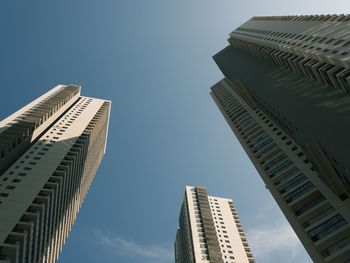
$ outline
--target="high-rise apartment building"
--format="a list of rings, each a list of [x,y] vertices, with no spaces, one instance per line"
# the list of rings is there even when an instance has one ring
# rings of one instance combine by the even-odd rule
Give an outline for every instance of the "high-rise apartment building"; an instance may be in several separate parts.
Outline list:
[[[216,103],[261,176],[263,180],[298,236],[314,262],[350,262],[350,160],[349,156],[350,142],[348,136],[350,129],[350,34],[348,29],[350,25],[350,16],[296,16],[274,17],[254,17],[231,33],[229,39],[230,45],[214,56],[215,61],[226,77],[211,88],[211,94]]]
[[[111,102],[103,100],[80,96],[80,87],[73,85],[59,85],[0,122],[0,263],[37,263],[41,262],[50,263],[56,261],[77,214],[105,152],[109,117]]]
[[[175,263],[253,263],[254,259],[243,230],[236,211],[233,205],[233,201],[229,199],[211,196],[208,196],[205,188],[186,186],[185,194],[180,213],[179,220],[179,227],[176,234],[175,246]]]

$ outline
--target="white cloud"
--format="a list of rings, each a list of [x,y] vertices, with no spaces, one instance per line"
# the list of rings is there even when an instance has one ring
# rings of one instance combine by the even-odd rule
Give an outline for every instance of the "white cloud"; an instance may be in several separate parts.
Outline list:
[[[160,262],[164,263],[169,262],[173,262],[174,258],[173,250],[169,247],[157,245],[151,244],[153,245],[146,245],[137,243],[131,240],[125,239],[119,236],[113,237],[98,232],[96,235],[99,241],[100,242],[107,247],[113,249],[118,253],[135,257],[141,257],[143,260],[148,259],[153,261],[151,262]]]
[[[278,258],[283,257],[285,263],[294,262],[300,262],[297,258],[305,258],[305,251],[293,230],[289,225],[285,224],[279,224],[281,225],[267,226],[261,226],[263,227],[249,229],[247,232],[248,241],[252,247],[253,253],[257,261],[262,263],[265,262],[279,262]],[[304,261],[302,262],[312,262],[310,261]]]

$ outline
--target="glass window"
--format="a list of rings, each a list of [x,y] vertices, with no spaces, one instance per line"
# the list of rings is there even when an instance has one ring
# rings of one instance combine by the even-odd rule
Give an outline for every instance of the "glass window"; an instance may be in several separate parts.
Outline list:
[[[282,153],[282,150],[280,148],[276,148],[265,156],[264,155],[264,159],[261,163],[263,164],[268,162],[275,158],[275,156],[280,155],[278,154]],[[262,153],[263,152],[259,153],[262,154]]]
[[[256,124],[256,122],[253,118],[249,118],[248,120],[238,125],[238,128],[241,129],[245,132],[246,132],[252,127]]]
[[[334,212],[336,210],[332,207],[327,207],[327,208],[323,210],[319,213],[307,221],[303,223],[303,227],[305,227],[305,228],[321,220]]]
[[[270,151],[275,148],[276,148],[276,145],[277,144],[273,143],[271,144],[263,150],[259,152],[259,155],[258,153],[257,158],[261,158],[262,156]],[[274,155],[275,153],[275,151],[272,152],[274,153],[269,153],[267,156],[267,158],[271,156],[269,155]]]
[[[237,118],[243,113],[247,111],[245,109],[241,107],[242,108],[240,108],[237,110],[233,112],[230,112],[229,115],[232,120]]]
[[[253,131],[256,133],[250,134],[250,135],[245,138],[247,138],[247,142],[253,145],[256,143],[257,143],[262,140],[268,136],[265,131],[264,131],[260,129],[256,131]]]
[[[266,163],[264,167],[265,167],[266,170],[270,170],[269,169],[274,167],[274,166],[279,164],[282,161],[288,158],[288,156],[284,153],[283,153],[276,156],[271,160]]]
[[[299,184],[307,179],[305,175],[301,172],[298,173],[298,174],[291,179],[289,180],[278,188],[279,192],[282,194],[289,191],[290,190]]]
[[[329,256],[335,253],[339,250],[350,244],[350,236],[347,237],[341,240],[329,247],[322,251],[321,250],[321,254],[325,257]]]
[[[312,240],[315,241],[319,240],[331,234],[348,223],[346,221],[340,214],[337,214],[337,215],[329,219],[323,223],[309,231],[308,232]]]
[[[272,169],[268,171],[268,173],[271,178],[275,176],[281,172],[282,171],[288,168],[293,165],[295,164],[289,159],[285,160],[283,162],[276,166]]]
[[[264,135],[259,138],[258,138],[253,142],[252,142],[251,146],[252,151],[257,151],[271,142],[272,142],[272,138],[270,137],[266,134],[264,134]]]
[[[295,200],[309,192],[313,189],[314,189],[314,185],[310,182],[307,182],[293,191],[287,195],[285,197],[286,202],[289,203]]]
[[[300,208],[294,211],[297,216],[302,214],[310,210],[314,207],[319,204],[325,200],[325,197],[323,195],[319,194],[311,200],[305,204]]]

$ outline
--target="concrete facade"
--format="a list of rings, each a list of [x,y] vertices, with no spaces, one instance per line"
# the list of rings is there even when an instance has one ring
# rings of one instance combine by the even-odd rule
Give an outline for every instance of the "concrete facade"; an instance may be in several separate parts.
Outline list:
[[[105,152],[110,106],[109,101],[80,96],[80,87],[72,85],[59,85],[39,98],[5,119],[0,124],[0,137],[2,156],[0,163],[0,167],[3,171],[0,176],[0,263],[35,262],[55,262],[57,259],[99,165]]]
[[[346,190],[338,194],[350,196],[350,160],[347,154],[350,147],[350,140],[347,139],[350,126],[349,116],[350,112],[350,36],[349,31],[350,25],[349,16],[291,16],[289,17],[254,17],[230,33],[229,41],[230,45],[214,56],[215,61],[227,79],[234,81],[239,80],[244,83],[257,104],[299,144],[310,152],[309,157],[314,154],[312,144],[318,144],[326,156]]]
[[[350,131],[349,107],[350,75],[350,15],[323,15],[319,16],[298,16],[254,17],[229,34],[229,45],[213,57],[225,77],[211,88],[211,95],[273,196],[314,262],[350,262],[350,168],[348,131]]]
[[[346,262],[350,257],[350,228],[349,199],[341,200],[329,186],[310,160],[301,146],[297,144],[279,124],[273,121],[250,95],[249,91],[241,81],[232,82],[227,79],[223,79],[212,87],[211,95],[233,131],[264,181],[273,196],[314,262]]]
[[[175,246],[175,263],[253,263],[254,259],[238,217],[237,213],[234,207],[231,199],[209,196],[207,194],[205,188],[186,186],[185,195],[180,214],[179,221],[179,227],[176,234]]]

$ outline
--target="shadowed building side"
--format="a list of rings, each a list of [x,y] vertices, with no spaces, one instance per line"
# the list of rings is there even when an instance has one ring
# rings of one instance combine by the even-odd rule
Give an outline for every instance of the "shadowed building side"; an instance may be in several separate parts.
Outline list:
[[[332,185],[339,187],[332,189],[322,177],[305,153],[302,147],[298,144],[256,104],[249,92],[240,81],[232,82],[225,79],[213,85],[211,94],[228,123],[261,176],[263,180],[311,257],[316,262],[343,262],[350,258],[350,228],[349,199],[342,200],[337,194],[344,192],[344,186],[333,177]]]
[[[211,95],[258,171],[270,191],[311,257],[316,262],[348,262],[350,258],[350,168],[348,131],[350,130],[350,37],[348,29],[350,25],[350,15],[254,17],[229,34],[229,45],[213,57],[215,61],[226,78],[211,87]]]
[[[339,178],[347,189],[346,195],[350,197],[350,162],[348,150],[350,146],[348,135],[350,128],[350,36],[347,31],[350,25],[349,16],[292,16],[284,17],[254,17],[230,33],[229,41],[230,45],[214,56],[215,61],[227,79],[234,81],[241,80],[256,102],[273,119],[299,144],[306,149],[310,159],[316,156],[308,144],[318,143]]]

